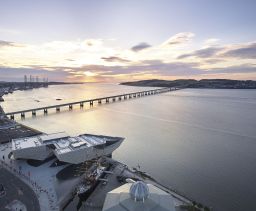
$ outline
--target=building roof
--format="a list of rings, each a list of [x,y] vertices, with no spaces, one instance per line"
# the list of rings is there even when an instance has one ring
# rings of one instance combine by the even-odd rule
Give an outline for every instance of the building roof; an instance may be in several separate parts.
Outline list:
[[[104,204],[103,209],[103,211],[141,211],[139,210],[148,211],[175,211],[175,208],[173,199],[171,195],[167,193],[153,185],[149,184],[147,184],[147,186],[149,190],[149,194],[147,198],[141,201],[136,201],[131,197],[131,193],[130,192],[132,184],[128,183],[127,183],[113,190],[107,194]]]
[[[97,135],[85,134],[74,137],[71,137],[64,132],[60,132],[58,133],[46,134],[29,137],[21,138],[12,140],[12,149],[13,151],[18,150],[20,150],[28,148],[35,148],[41,146],[43,146],[54,145],[54,149],[57,154],[63,154],[71,151],[75,151],[79,149],[90,148],[88,147],[105,146],[105,144],[107,144],[121,140],[124,138]]]
[[[136,201],[143,201],[148,198],[149,194],[149,189],[147,184],[141,181],[136,181],[138,182],[135,182],[131,185],[130,190],[131,191],[129,191],[132,198],[133,199]]]
[[[43,145],[47,145],[51,141],[69,137],[66,133],[62,132],[59,133],[47,134],[46,134],[35,136],[22,138],[14,139],[12,141],[12,149],[15,150],[23,149],[28,148],[37,147]]]

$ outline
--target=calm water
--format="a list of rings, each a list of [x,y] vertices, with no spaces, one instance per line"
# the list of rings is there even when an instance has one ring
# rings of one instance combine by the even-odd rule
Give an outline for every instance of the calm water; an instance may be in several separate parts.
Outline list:
[[[91,109],[87,106],[82,111],[78,107],[72,111],[64,111],[57,114],[53,111],[46,116],[38,113],[36,118],[27,117],[22,123],[48,133],[60,131],[65,131],[72,135],[77,135],[83,133],[91,133],[118,136],[122,136],[127,139],[114,154],[114,158],[124,162],[130,166],[140,165],[142,170],[146,171],[163,183],[194,199],[214,208],[218,211],[240,211],[255,210],[256,186],[256,90],[213,90],[187,89],[175,92],[135,99],[98,106]],[[55,86],[29,91],[19,91],[5,97],[5,101],[2,105],[6,111],[13,111],[21,109],[91,98],[92,97],[110,95],[138,90],[145,90],[146,88],[131,87],[107,84],[87,84],[85,85],[75,85]],[[62,98],[62,101],[56,101],[56,98]]]

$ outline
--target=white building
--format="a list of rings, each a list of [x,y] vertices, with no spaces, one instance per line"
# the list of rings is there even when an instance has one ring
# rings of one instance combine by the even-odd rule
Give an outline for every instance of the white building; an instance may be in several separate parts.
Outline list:
[[[173,199],[171,195],[151,184],[146,184],[141,181],[137,181],[139,182],[129,183],[125,184],[113,190],[107,194],[102,211],[160,211],[176,211]]]
[[[66,133],[62,132],[60,133],[46,134],[30,137],[15,139],[12,140],[12,152],[14,159],[25,159],[44,160],[50,156],[54,155],[61,161],[69,163],[76,164],[81,163],[87,160],[106,155],[111,155],[114,150],[119,147],[122,142],[125,138],[117,137],[103,136],[87,134],[80,135],[76,137],[69,137]]]

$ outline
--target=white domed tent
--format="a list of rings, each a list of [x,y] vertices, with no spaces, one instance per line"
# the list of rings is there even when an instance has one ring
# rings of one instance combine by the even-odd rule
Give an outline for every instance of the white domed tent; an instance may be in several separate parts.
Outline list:
[[[147,211],[175,211],[175,208],[172,196],[160,189],[153,185],[149,184],[145,184],[144,182],[139,181],[132,184],[130,183],[125,184],[113,190],[107,194],[103,207],[103,211],[142,211],[140,210]]]

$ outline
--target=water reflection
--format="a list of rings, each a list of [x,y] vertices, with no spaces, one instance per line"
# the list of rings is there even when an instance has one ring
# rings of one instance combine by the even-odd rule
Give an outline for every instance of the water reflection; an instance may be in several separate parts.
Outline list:
[[[59,113],[51,112],[45,117],[42,113],[35,118],[26,118],[22,123],[48,133],[59,131],[65,131],[71,135],[77,135],[83,133],[90,133],[125,137],[126,139],[118,150],[114,154],[114,158],[124,162],[130,166],[135,166],[139,163],[141,168],[166,185],[178,190],[195,199],[220,211],[234,210],[236,211],[253,210],[254,204],[256,171],[253,165],[256,158],[256,105],[256,90],[198,90],[188,89],[175,92],[102,105],[91,108],[87,105],[82,109],[76,108],[71,111],[63,110]],[[138,87],[129,87],[114,85],[93,85],[91,94],[88,85],[83,88],[80,86],[76,87],[62,88],[66,91],[53,90],[61,88],[55,87],[48,92],[48,98],[42,98],[42,102],[49,103],[55,102],[56,93],[61,93],[64,101],[73,96],[73,100],[77,97],[94,97],[98,94],[103,96],[132,91],[136,91]],[[31,99],[41,98],[42,94],[37,95],[33,90],[34,96],[19,92],[6,98],[5,110],[19,110],[14,104],[19,103],[20,108],[27,107],[31,103]],[[74,94],[70,93],[74,90]],[[79,89],[83,94],[79,93]]]

